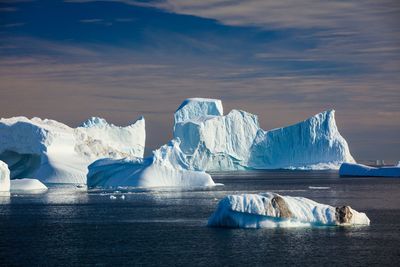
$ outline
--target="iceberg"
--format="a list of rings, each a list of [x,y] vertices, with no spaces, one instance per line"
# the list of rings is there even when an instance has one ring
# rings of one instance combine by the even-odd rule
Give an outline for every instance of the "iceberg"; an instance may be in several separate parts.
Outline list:
[[[362,176],[366,177],[370,176],[375,177],[400,177],[400,167],[399,165],[395,166],[376,167],[372,167],[361,164],[345,163],[343,163],[340,168],[339,171],[340,176]]]
[[[369,225],[370,221],[366,214],[361,212],[356,211],[349,206],[343,206],[335,207],[318,203],[312,200],[306,198],[300,197],[282,196],[275,193],[268,192],[261,194],[253,194],[231,195],[227,196],[220,201],[216,210],[208,220],[208,226],[213,227],[246,228],[264,228],[287,227],[331,226]]]
[[[205,171],[222,171],[252,169],[338,169],[342,162],[355,162],[350,153],[347,142],[339,133],[335,120],[335,111],[331,110],[320,113],[302,122],[286,127],[265,131],[260,128],[257,116],[240,110],[233,110],[224,116],[221,102],[213,99],[194,98],[185,100],[175,113],[174,138],[180,140],[180,148],[190,169]]]
[[[182,153],[179,148],[179,142],[174,142],[159,149],[153,152],[153,156],[144,159],[140,158],[114,160],[116,159],[101,159],[96,161],[89,166],[89,172],[87,176],[87,184],[89,188],[94,188],[98,187],[103,188],[128,187],[143,187],[147,188],[158,187],[205,187],[214,186],[215,184],[210,175],[201,171],[195,171],[189,170],[182,158]]]
[[[41,193],[47,191],[48,188],[42,183],[39,180],[35,179],[28,178],[25,178],[21,179],[17,179],[11,180],[10,192],[15,193],[15,192],[22,193]]]
[[[56,121],[37,118],[29,119],[25,117],[15,117],[0,120],[0,159],[8,164],[11,174],[11,179],[34,177],[45,183],[86,183],[87,166],[96,159],[105,158],[143,157],[145,141],[145,122],[143,117],[139,118],[136,122],[125,127],[120,127],[107,123],[104,119],[93,117],[75,129]]]
[[[265,131],[260,128],[257,116],[241,110],[232,110],[227,115],[223,114],[222,102],[216,99],[190,98],[184,101],[176,111],[174,116],[173,139],[167,144],[154,151],[152,156],[145,159],[101,159],[90,165],[87,180],[89,186],[135,186],[146,187],[169,186],[209,186],[214,184],[211,178],[205,171],[225,171],[255,169],[275,169],[280,168],[303,169],[338,169],[342,162],[354,162],[345,139],[341,136],[337,128],[333,110],[320,113],[298,124],[269,131]]]
[[[0,194],[1,194],[5,192],[9,192],[10,190],[10,172],[8,168],[7,164],[0,160]]]

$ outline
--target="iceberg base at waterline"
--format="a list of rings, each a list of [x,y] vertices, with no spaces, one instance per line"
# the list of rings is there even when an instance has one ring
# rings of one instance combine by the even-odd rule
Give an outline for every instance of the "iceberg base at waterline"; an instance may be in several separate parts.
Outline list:
[[[36,179],[26,178],[22,178],[24,179],[15,179],[11,180],[11,184],[10,189],[11,193],[40,193],[44,192],[48,190],[47,186],[46,186],[38,180]]]
[[[372,167],[361,164],[345,163],[343,163],[340,168],[338,173],[342,176],[361,176],[366,177],[370,176],[377,177],[400,177],[400,165],[394,166],[376,167]]]
[[[366,214],[361,212],[356,211],[349,206],[345,206],[335,207],[318,203],[312,200],[300,197],[283,196],[270,192],[261,194],[253,194],[231,195],[227,196],[220,201],[216,210],[209,219],[208,226],[213,227],[242,228],[261,228],[292,227],[331,226],[369,225],[370,221]]]
[[[213,181],[210,175],[204,172],[178,169],[158,163],[152,162],[152,158],[145,159],[123,159],[119,160],[105,159],[99,160],[90,165],[87,182],[88,188],[105,188],[128,187],[152,188],[159,187],[180,187],[184,188],[195,187],[208,187],[217,185]]]

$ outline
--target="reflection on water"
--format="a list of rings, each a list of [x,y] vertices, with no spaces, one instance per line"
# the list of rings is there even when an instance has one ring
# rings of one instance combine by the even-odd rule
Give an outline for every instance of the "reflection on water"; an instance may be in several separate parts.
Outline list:
[[[400,223],[398,219],[400,215],[400,179],[387,178],[339,178],[336,172],[318,172],[268,171],[213,174],[215,180],[226,185],[212,188],[184,190],[178,189],[147,189],[87,190],[73,185],[51,185],[46,193],[37,195],[13,194],[9,197],[0,197],[0,265],[90,265],[97,264],[116,265],[120,264],[167,265],[247,265],[350,265],[392,265],[399,261]],[[208,218],[214,210],[219,200],[228,194],[257,193],[271,191],[284,195],[303,196],[328,205],[349,205],[357,210],[366,212],[371,220],[371,227],[330,227],[246,230],[242,229],[217,229],[205,227]]]

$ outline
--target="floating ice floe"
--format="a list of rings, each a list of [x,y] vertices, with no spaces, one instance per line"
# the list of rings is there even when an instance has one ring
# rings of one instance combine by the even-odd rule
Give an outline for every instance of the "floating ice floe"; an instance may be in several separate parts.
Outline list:
[[[342,176],[366,176],[387,177],[400,177],[400,165],[394,166],[376,167],[372,167],[361,164],[359,164],[343,163],[340,168],[338,173]]]
[[[143,118],[138,119],[135,123],[125,127],[120,127],[109,124],[102,118],[93,118],[83,123],[81,127],[73,128],[53,120],[35,118],[29,119],[22,117],[14,117],[0,120],[0,159],[8,164],[11,174],[11,179],[34,177],[45,183],[86,183],[87,166],[96,159],[104,158],[143,157],[145,141],[145,122]]]
[[[253,194],[231,195],[224,198],[220,201],[216,210],[209,219],[208,226],[215,227],[244,228],[263,228],[288,227],[327,226],[369,225],[370,221],[366,214],[361,212],[356,211],[349,206],[344,206],[334,207],[316,202],[306,198],[300,197],[282,196],[275,193],[266,193],[262,194]]]

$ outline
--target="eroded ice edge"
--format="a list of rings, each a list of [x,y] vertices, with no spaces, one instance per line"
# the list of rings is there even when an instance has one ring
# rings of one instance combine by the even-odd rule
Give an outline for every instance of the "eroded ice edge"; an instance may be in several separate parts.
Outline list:
[[[216,210],[209,219],[208,226],[215,227],[242,228],[264,228],[287,227],[331,226],[369,225],[370,221],[366,214],[355,210],[348,206],[335,207],[318,203],[312,200],[302,197],[282,196],[276,193],[266,192],[268,193],[254,194],[230,195],[223,198],[219,203]]]

